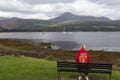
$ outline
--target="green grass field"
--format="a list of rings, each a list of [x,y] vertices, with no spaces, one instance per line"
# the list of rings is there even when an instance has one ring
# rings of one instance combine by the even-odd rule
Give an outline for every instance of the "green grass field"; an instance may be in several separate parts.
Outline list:
[[[56,62],[54,61],[50,61],[38,59],[31,58],[25,57],[18,57],[2,56],[4,57],[0,57],[0,80],[55,80],[57,75],[56,72]]]
[[[41,59],[37,59],[28,57],[22,57],[6,56],[1,56],[0,59],[0,80],[56,80],[57,76],[57,72],[56,63],[55,61],[49,61]],[[113,71],[113,76],[112,80],[120,80],[120,72],[118,71]]]

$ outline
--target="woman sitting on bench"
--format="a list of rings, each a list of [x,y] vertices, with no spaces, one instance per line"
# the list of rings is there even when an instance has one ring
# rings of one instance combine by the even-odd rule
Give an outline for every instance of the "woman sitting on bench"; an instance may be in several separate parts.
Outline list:
[[[90,56],[88,52],[87,53],[85,45],[82,45],[80,50],[79,51],[76,55],[76,63],[90,63]],[[82,65],[84,66],[78,66],[78,70],[80,71],[78,79],[80,80],[84,77],[86,80],[90,80],[88,78],[88,73],[89,69],[88,71],[88,66]]]

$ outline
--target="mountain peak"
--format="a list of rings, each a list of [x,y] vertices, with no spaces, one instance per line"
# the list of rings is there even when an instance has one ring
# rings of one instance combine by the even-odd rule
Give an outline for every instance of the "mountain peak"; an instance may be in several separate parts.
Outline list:
[[[77,17],[79,16],[69,12],[66,12],[57,17],[55,18],[61,18],[59,17],[63,18],[67,18],[66,19],[73,17],[71,18],[76,17]]]
[[[107,21],[112,20],[106,17],[102,17],[88,16],[82,16],[84,15],[81,16],[73,14],[69,12],[66,12],[57,17],[51,20],[53,21],[51,22],[58,23],[70,20],[77,20],[90,21]]]
[[[66,12],[61,15],[64,15],[68,16],[71,15],[75,15],[69,12]]]

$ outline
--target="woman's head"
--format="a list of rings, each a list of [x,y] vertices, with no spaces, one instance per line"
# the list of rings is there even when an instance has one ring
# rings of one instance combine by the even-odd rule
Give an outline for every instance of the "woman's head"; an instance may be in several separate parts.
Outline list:
[[[86,49],[86,45],[82,44],[81,47],[81,48]]]

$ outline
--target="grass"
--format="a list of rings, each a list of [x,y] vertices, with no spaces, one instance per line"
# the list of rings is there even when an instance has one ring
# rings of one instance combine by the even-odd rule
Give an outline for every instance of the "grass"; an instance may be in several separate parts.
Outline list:
[[[113,71],[112,80],[120,80],[120,71]]]
[[[57,75],[56,72],[56,62],[54,61],[49,61],[38,59],[31,58],[27,57],[18,57],[2,56],[4,57],[0,57],[0,80],[55,80]]]
[[[23,57],[7,56],[1,56],[0,59],[0,80],[56,80],[57,76],[57,74],[56,61],[50,61],[42,59],[38,59],[27,57]],[[113,71],[112,78],[112,80],[120,80],[120,72],[118,71]],[[71,78],[73,77],[78,74],[75,73],[63,73],[62,76]],[[96,76],[107,76],[108,78],[108,75],[104,75],[100,74]],[[75,77],[74,79],[76,80]],[[69,79],[71,80],[73,79]]]

